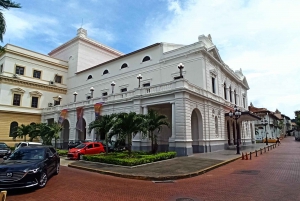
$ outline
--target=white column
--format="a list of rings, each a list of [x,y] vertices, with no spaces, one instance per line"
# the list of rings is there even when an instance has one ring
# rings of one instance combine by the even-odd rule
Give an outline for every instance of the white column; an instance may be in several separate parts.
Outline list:
[[[172,130],[172,134],[170,138],[169,137],[169,142],[174,142],[176,138],[175,123],[175,102],[171,102],[172,106],[172,124],[171,122]]]

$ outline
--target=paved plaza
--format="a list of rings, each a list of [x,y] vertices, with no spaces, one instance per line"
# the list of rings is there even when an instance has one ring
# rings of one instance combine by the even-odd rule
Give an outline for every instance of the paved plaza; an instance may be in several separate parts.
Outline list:
[[[191,178],[169,181],[166,183],[155,183],[152,181],[146,181],[123,178],[86,171],[63,166],[59,175],[51,178],[44,189],[36,190],[29,190],[9,191],[7,200],[10,201],[24,200],[29,201],[41,200],[58,201],[68,201],[99,200],[103,201],[118,200],[156,200],[171,201],[180,200],[180,198],[190,198],[190,200],[206,201],[215,200],[262,201],[273,200],[284,201],[300,200],[300,175],[299,170],[300,166],[300,142],[296,142],[293,137],[284,138],[281,145],[256,157],[252,157],[252,160],[243,160],[239,159],[203,174]],[[200,153],[188,158],[200,158]],[[212,153],[213,156],[218,153]],[[216,158],[210,160],[219,160]]]

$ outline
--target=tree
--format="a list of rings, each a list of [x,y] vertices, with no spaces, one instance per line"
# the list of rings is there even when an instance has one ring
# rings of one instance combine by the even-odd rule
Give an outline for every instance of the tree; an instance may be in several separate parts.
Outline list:
[[[6,23],[2,10],[4,9],[9,10],[11,8],[21,8],[21,5],[18,3],[16,3],[10,0],[0,0],[0,41],[3,42],[3,35],[5,34],[6,30]],[[0,52],[4,51],[4,48],[0,46]]]
[[[22,138],[23,139],[24,138],[25,143],[26,141],[26,136],[30,133],[32,129],[31,125],[27,125],[21,124],[21,126],[18,126],[16,132],[15,130],[13,139],[16,139],[16,137]]]
[[[94,121],[89,124],[89,132],[90,132],[94,129],[100,133],[104,133],[105,135],[106,150],[106,154],[108,154],[108,134],[111,130],[117,117],[117,115],[116,114],[113,114],[109,115],[104,115],[99,118],[98,118]]]
[[[138,132],[142,131],[143,115],[137,114],[135,112],[132,112],[128,113],[121,113],[117,114],[117,117],[113,124],[112,128],[112,132],[109,135],[109,137],[113,137],[112,136],[117,134],[124,135],[127,137],[128,149],[128,153],[130,157],[131,155],[132,141],[132,137],[136,135]]]
[[[51,139],[48,139],[52,141],[53,137],[55,141],[55,146],[53,147],[58,148],[56,147],[57,143],[57,139],[59,139],[61,130],[62,130],[62,128],[61,124],[60,124],[56,122],[53,123],[49,125],[48,124],[49,130],[48,138],[49,138]]]
[[[144,115],[144,120],[142,125],[143,129],[149,132],[151,140],[151,147],[153,155],[157,150],[157,134],[153,133],[156,131],[156,133],[158,133],[162,130],[162,126],[164,125],[168,127],[170,126],[169,122],[167,121],[167,117],[164,115],[162,115],[157,112],[153,110],[149,110],[148,113],[149,114]]]

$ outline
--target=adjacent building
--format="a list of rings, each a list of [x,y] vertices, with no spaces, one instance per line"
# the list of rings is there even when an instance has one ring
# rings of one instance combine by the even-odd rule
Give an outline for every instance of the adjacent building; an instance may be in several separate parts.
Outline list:
[[[24,94],[36,91],[40,93],[39,107],[32,109],[29,103],[30,99],[27,94],[26,100],[22,96],[22,105],[6,104],[18,111],[23,111],[23,102],[29,105],[27,116],[34,112],[41,117],[40,122],[48,122],[58,121],[62,110],[67,111],[67,115],[62,123],[63,129],[59,143],[60,147],[65,147],[70,140],[93,140],[97,138],[94,132],[88,133],[88,124],[95,119],[94,105],[98,103],[104,104],[101,114],[107,114],[132,111],[145,115],[149,109],[156,110],[167,116],[171,124],[170,128],[165,127],[158,135],[159,151],[174,150],[180,155],[190,155],[194,153],[215,151],[225,149],[238,143],[245,145],[255,142],[255,127],[253,121],[261,118],[247,110],[248,100],[247,92],[249,88],[246,78],[241,69],[234,72],[222,59],[210,36],[200,35],[195,43],[188,45],[165,43],[157,43],[140,49],[128,54],[124,54],[89,38],[86,30],[80,28],[74,38],[51,51],[48,56],[35,53],[45,61],[39,67],[35,63],[39,60],[24,64],[27,74],[15,78],[12,65],[4,67],[12,74],[0,75],[18,81],[13,85],[6,86],[6,93],[5,98],[13,100],[14,94],[12,89],[18,86]],[[143,139],[137,134],[133,140],[133,150],[149,150],[151,146],[149,139]],[[26,79],[45,87],[33,90],[17,83]],[[242,112],[241,117],[236,120],[229,117],[228,113],[236,105]],[[34,69],[42,71],[40,75],[46,75],[42,78],[35,78]],[[61,76],[62,83],[55,83],[56,76]],[[9,131],[3,134],[9,141]],[[28,55],[32,51],[24,50]],[[9,119],[7,123],[12,124]],[[28,73],[32,73],[31,78]],[[51,71],[47,72],[51,67]]]

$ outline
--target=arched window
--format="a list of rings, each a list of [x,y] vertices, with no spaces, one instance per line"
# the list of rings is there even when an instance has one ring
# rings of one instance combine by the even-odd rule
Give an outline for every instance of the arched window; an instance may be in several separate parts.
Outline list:
[[[215,117],[215,132],[217,136],[218,134],[218,119],[216,115]]]
[[[87,79],[88,80],[93,78],[92,75],[89,75]]]
[[[224,83],[224,97],[226,101],[227,99],[226,87],[226,83]]]
[[[108,74],[110,72],[108,70],[104,70],[103,75]]]
[[[142,61],[143,62],[149,61],[150,59],[150,57],[149,56],[145,56]]]
[[[16,135],[17,134],[13,133],[17,131],[18,123],[14,121],[14,123],[13,121],[10,125],[10,132],[9,137],[15,137]]]
[[[128,66],[125,62],[123,65],[122,63],[121,69],[129,67]]]
[[[229,99],[230,97],[230,102],[232,102],[232,96],[231,87],[229,87],[229,97],[230,95]]]
[[[236,90],[234,90],[234,100],[235,102],[233,103],[237,104],[237,97]]]

